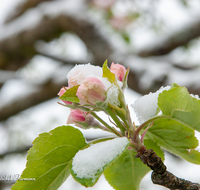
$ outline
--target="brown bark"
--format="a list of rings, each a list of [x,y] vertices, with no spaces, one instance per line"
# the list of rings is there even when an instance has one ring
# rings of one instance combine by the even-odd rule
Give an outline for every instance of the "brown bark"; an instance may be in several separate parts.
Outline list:
[[[83,13],[83,17],[76,16],[72,15],[62,14],[55,17],[51,17],[47,15],[44,15],[40,22],[35,26],[29,29],[27,29],[7,38],[0,41],[0,69],[5,70],[17,70],[21,67],[25,65],[32,57],[38,53],[35,47],[35,42],[38,40],[50,41],[58,37],[65,32],[72,32],[78,35],[83,41],[87,47],[93,54],[95,59],[93,60],[96,65],[101,65],[109,56],[112,51],[112,49],[108,41],[102,33],[100,29],[101,28],[97,28],[96,24],[87,19],[87,14]]]
[[[46,1],[54,1],[52,0],[27,0],[25,1],[24,1],[17,6],[15,11],[14,12],[14,13],[7,17],[6,21],[4,22],[7,23],[13,21],[14,19],[20,16],[30,8],[36,7],[38,4]]]
[[[163,186],[172,190],[199,190],[200,188],[200,184],[196,183],[193,183],[187,180],[179,178],[174,175],[166,170],[167,169],[162,160],[159,156],[157,156],[155,152],[151,149],[149,149],[147,150],[143,145],[139,150],[136,156],[136,157],[140,158],[143,163],[153,170],[151,178],[153,183],[156,184]]]
[[[50,79],[49,81],[45,83],[46,84],[40,86],[39,90],[35,92],[24,97],[24,96],[12,102],[10,102],[10,104],[5,106],[0,109],[0,121],[2,121],[8,119],[9,117],[19,113],[20,112],[31,107],[32,106],[36,105],[45,101],[53,98],[57,96],[57,94],[62,86],[67,86],[67,81],[62,83],[53,83]]]

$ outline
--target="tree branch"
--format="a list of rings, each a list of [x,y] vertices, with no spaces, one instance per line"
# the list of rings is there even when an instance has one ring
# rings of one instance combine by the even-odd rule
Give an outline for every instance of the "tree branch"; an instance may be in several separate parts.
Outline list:
[[[37,51],[39,55],[49,58],[56,61],[62,62],[64,64],[86,64],[86,62],[77,61],[73,60],[70,60],[58,57],[59,56],[51,55],[41,51]]]
[[[151,178],[153,183],[156,184],[163,186],[172,190],[199,190],[200,188],[200,184],[196,183],[193,183],[187,180],[179,178],[174,175],[166,170],[166,167],[162,161],[162,159],[156,155],[156,154],[152,149],[148,149],[147,151],[146,147],[142,146],[138,152],[136,156],[136,157],[140,158],[143,163],[153,170]]]
[[[32,17],[38,16],[33,14],[39,11],[42,19],[30,27],[25,27],[16,33],[0,39],[0,69],[5,70],[17,70],[21,67],[25,65],[33,56],[37,54],[35,47],[35,42],[38,40],[50,41],[58,37],[62,34],[66,32],[72,32],[77,34],[94,56],[94,61],[97,65],[101,65],[109,56],[112,50],[111,46],[103,32],[102,33],[101,28],[98,28],[96,23],[91,19],[85,9],[81,10],[77,8],[77,12],[73,12],[69,10],[66,10],[66,13],[59,13],[53,17],[51,11],[46,10],[44,14],[39,8],[36,12],[32,11]],[[6,33],[6,29],[16,21],[14,21],[5,26],[1,28],[4,34]],[[20,16],[21,22],[27,22],[26,15]],[[54,2],[49,2],[50,4]],[[19,20],[16,22],[19,23]]]
[[[180,46],[182,46],[186,45],[192,40],[200,36],[200,20],[196,20],[198,21],[192,23],[188,26],[186,26],[180,29],[180,30],[154,45],[154,47],[151,46],[150,48],[143,50],[138,53],[139,56],[144,57],[152,56],[165,55],[167,54],[176,48]]]
[[[15,11],[13,11],[13,14],[12,14],[6,18],[5,23],[8,23],[12,21],[23,14],[25,12],[30,8],[36,7],[38,4],[46,1],[54,1],[52,0],[27,0],[22,2],[17,6]]]
[[[35,92],[24,97],[25,96],[18,98],[20,99],[15,100],[9,104],[5,106],[0,109],[0,121],[2,121],[8,119],[9,117],[14,115],[32,106],[36,105],[45,101],[53,98],[56,97],[57,94],[62,86],[67,85],[67,81],[58,83],[54,83],[51,79],[43,85],[40,86],[39,90],[38,90]]]

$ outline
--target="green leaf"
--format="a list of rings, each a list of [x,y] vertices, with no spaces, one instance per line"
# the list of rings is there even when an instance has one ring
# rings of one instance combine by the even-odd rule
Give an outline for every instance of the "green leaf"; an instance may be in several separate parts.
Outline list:
[[[27,158],[27,162],[26,167],[21,176],[19,180],[12,186],[12,190],[34,190],[32,189],[42,190],[46,189],[50,190],[54,190],[58,189],[61,184],[66,180],[70,173],[69,167],[72,159],[77,152],[81,149],[86,146],[85,138],[84,138],[82,133],[77,129],[70,126],[62,126],[56,128],[48,133],[42,133],[35,139],[33,143],[33,147],[29,150]],[[35,181],[22,181],[26,178],[35,178]]]
[[[173,88],[167,91],[164,91],[159,95],[158,100],[158,105],[159,107],[162,111],[163,115],[167,115],[171,117],[173,119],[185,125],[186,126],[191,128],[200,132],[200,101],[195,98],[191,97],[186,88],[184,87],[174,86]]]
[[[150,170],[147,166],[143,164],[139,158],[135,158],[136,154],[137,153],[127,149],[122,155],[118,158],[104,171],[104,175],[106,179],[113,188],[117,190],[139,190],[140,183],[142,179]]]
[[[73,102],[80,102],[80,101],[77,96],[77,94],[76,96],[77,90],[80,85],[76,85],[78,86],[74,86],[66,90],[66,91],[59,99],[66,101]]]
[[[102,142],[96,143],[93,145],[83,150],[80,150],[73,159],[73,161],[71,167],[71,173],[75,180],[87,187],[91,187],[92,186],[96,183],[103,172],[111,163],[121,155],[128,145],[130,141],[125,137],[121,137],[123,138],[117,138],[110,140],[109,140]]]
[[[175,83],[174,82],[171,86],[171,90],[172,89],[176,87],[179,87],[179,85]]]
[[[144,142],[146,148],[149,149],[153,149],[160,158],[164,161],[164,152],[162,151],[160,146],[158,146],[158,144],[154,141],[150,139],[145,139]]]
[[[106,60],[103,65],[102,70],[103,68],[103,77],[108,79],[111,83],[116,83],[115,74],[111,72],[109,68],[107,66],[107,60]]]
[[[194,135],[194,130],[193,130],[174,120],[168,119],[160,119],[155,121],[154,120],[153,126],[149,128],[144,138],[148,138],[153,140],[158,143],[157,144],[170,152],[175,154],[183,158],[188,161],[196,164],[200,164],[200,154],[197,150],[193,150],[198,146],[198,141]]]

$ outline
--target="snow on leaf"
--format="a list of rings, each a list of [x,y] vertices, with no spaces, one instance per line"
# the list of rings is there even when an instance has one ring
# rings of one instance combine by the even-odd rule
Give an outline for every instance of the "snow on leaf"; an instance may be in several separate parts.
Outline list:
[[[146,121],[157,114],[156,113],[158,107],[157,102],[158,104],[158,97],[160,93],[166,90],[169,90],[170,88],[170,86],[165,86],[167,87],[162,87],[157,91],[154,93],[150,93],[147,95],[145,95],[138,99],[131,105],[137,117],[140,124],[141,124]]]
[[[79,151],[74,157],[72,162],[71,173],[76,180],[83,185],[87,187],[92,186],[96,183],[102,173],[109,164],[120,155],[121,155],[123,151],[124,151],[129,143],[129,140],[125,137],[121,137],[123,138],[117,138],[103,142],[98,143],[93,145],[86,149],[82,150]]]

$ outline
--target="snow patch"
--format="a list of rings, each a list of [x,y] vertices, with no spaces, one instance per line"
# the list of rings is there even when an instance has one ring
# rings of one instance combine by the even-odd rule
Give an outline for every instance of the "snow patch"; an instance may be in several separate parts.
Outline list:
[[[159,94],[163,92],[164,90],[168,90],[172,87],[169,86],[165,86],[167,87],[162,87],[157,91],[154,93],[151,92],[147,95],[145,95],[138,99],[131,105],[138,119],[140,124],[141,124],[146,121],[152,117],[156,115],[156,111],[158,106],[157,104],[158,102],[158,98]]]
[[[80,80],[76,81],[79,83],[77,84],[81,84],[85,78],[90,77],[96,75],[94,76],[98,76],[101,77],[103,73],[102,68],[98,66],[91,65],[90,63],[86,64],[81,64],[77,65],[72,69],[71,70],[67,75],[67,78],[70,79],[70,78],[76,76],[74,75],[78,75],[78,79]]]
[[[91,177],[94,181],[97,173],[98,172],[103,171],[104,166],[108,164],[119,155],[122,153],[122,152],[126,147],[129,142],[129,140],[125,137],[121,137],[123,138],[117,138],[103,142],[98,143],[93,145],[86,149],[78,151],[73,159],[72,165],[72,169],[76,175],[76,177],[81,178],[91,179]]]
[[[197,99],[198,100],[200,100],[199,95],[190,94],[190,96]]]
[[[107,94],[107,103],[108,101],[111,105],[118,106],[120,105],[120,102],[118,97],[119,93],[119,89],[117,85],[114,85],[108,89]]]

